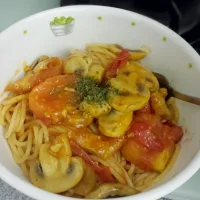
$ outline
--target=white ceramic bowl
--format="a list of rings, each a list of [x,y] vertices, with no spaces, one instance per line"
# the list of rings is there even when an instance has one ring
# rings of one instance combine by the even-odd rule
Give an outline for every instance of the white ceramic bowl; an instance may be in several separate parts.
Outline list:
[[[191,46],[175,33],[159,23],[138,14],[131,12],[114,8],[95,6],[70,6],[51,10],[40,13],[27,18],[17,23],[0,34],[0,90],[2,91],[6,84],[17,69],[22,66],[23,62],[31,63],[34,59],[43,54],[54,56],[65,56],[70,48],[83,48],[86,43],[90,42],[117,43],[131,49],[139,48],[144,45],[150,47],[152,51],[143,61],[146,66],[155,71],[165,74],[175,88],[180,91],[191,95],[200,96],[200,57]],[[175,166],[159,184],[145,192],[129,197],[125,197],[120,199],[143,200],[155,200],[173,191],[189,179],[200,167],[200,154],[199,150],[200,142],[200,107],[178,101],[178,105],[181,113],[181,118],[180,122],[187,130],[181,143],[182,145],[181,151]],[[3,138],[1,129],[0,140],[0,177],[5,181],[18,190],[38,200],[65,200],[69,198],[47,192],[33,186],[23,175],[19,167],[13,161],[10,151],[6,142]],[[49,22],[56,16],[71,16],[76,19],[69,29],[66,27],[61,27],[61,33],[65,32],[64,36],[54,35]]]

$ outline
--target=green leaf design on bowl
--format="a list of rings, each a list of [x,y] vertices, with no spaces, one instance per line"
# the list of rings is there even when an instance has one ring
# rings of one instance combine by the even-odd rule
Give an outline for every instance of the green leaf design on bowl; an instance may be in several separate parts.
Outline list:
[[[164,42],[168,39],[164,36],[162,38],[163,43]]]
[[[50,25],[62,25],[69,24],[75,20],[74,18],[70,16],[66,18],[67,17],[61,16],[60,18],[58,17],[54,17],[54,20],[50,22]]]
[[[131,23],[132,26],[135,26],[136,24],[133,20]]]
[[[190,62],[188,65],[189,68],[192,68],[193,66]]]

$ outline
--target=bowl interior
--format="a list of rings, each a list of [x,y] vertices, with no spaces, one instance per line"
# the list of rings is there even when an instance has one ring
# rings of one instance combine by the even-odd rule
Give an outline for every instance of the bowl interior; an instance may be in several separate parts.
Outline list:
[[[0,36],[0,92],[5,86],[19,68],[20,70],[18,76],[22,75],[24,61],[29,64],[41,55],[57,56],[66,57],[70,48],[84,48],[85,43],[113,43],[122,45],[127,48],[136,49],[146,46],[152,50],[143,61],[144,65],[150,69],[164,74],[169,80],[174,88],[184,93],[200,97],[200,92],[199,88],[200,84],[200,59],[197,53],[182,39],[177,35],[162,25],[158,23],[140,15],[118,9],[94,6],[74,6],[50,10],[33,16],[19,22],[5,31]],[[198,153],[200,145],[200,135],[198,131],[200,128],[200,107],[192,105],[188,103],[177,101],[178,106],[180,110],[180,124],[186,129],[185,134],[181,144],[182,146],[180,154],[174,167],[158,185],[163,185],[157,194],[153,193],[151,198],[158,198],[173,190],[188,179],[200,166],[200,161]],[[16,183],[20,179],[28,182],[17,165],[13,162],[9,148],[6,142],[3,138],[2,130],[1,128],[0,141],[0,152],[3,152],[0,159],[0,166],[6,168],[6,172],[11,173],[18,177],[19,179],[13,179]],[[55,16],[72,16],[75,20],[71,24],[54,27],[49,24]],[[151,199],[144,193],[139,196],[136,195],[130,199]],[[41,200],[40,194],[28,194]],[[173,188],[168,181],[173,178],[174,182]],[[4,175],[0,172],[0,177],[6,179]],[[31,191],[35,188],[31,185],[27,187],[32,187]],[[179,181],[174,177],[178,175]],[[20,186],[14,186],[21,190]],[[185,168],[185,171],[180,174]]]

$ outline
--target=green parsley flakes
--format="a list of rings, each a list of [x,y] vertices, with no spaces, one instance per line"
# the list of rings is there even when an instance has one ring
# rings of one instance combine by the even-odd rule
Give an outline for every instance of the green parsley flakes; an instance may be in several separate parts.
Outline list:
[[[88,102],[103,103],[106,99],[107,93],[108,91],[108,87],[104,87],[98,84],[95,80],[90,77],[80,77],[75,86],[75,89],[78,94],[82,100],[86,100]]]

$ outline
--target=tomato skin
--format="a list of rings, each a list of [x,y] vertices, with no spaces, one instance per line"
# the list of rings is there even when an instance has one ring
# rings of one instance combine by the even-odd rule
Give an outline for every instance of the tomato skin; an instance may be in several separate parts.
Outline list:
[[[145,147],[149,149],[155,150],[162,151],[164,147],[162,143],[160,142],[158,138],[156,138],[154,134],[153,134],[151,130],[152,128],[150,124],[148,122],[144,121],[134,121],[131,125],[130,131],[133,133],[134,133],[134,137],[135,141],[136,141],[141,144]]]
[[[138,115],[143,113],[150,114],[152,113],[152,109],[150,103],[148,102],[142,109],[135,111],[135,114]]]
[[[161,118],[155,114],[152,114],[138,113],[133,120],[128,131],[129,135],[129,137],[133,137],[135,141],[136,141],[141,144],[148,149],[152,150],[161,151],[165,148],[169,146],[173,143],[176,143],[180,141],[183,135],[183,131],[181,127],[176,125],[173,125],[163,124]]]
[[[148,170],[152,168],[152,165],[151,158],[148,153],[147,149],[143,147],[133,139],[128,139],[124,145],[121,150],[122,154],[129,162],[133,163],[141,168],[145,170]]]
[[[161,120],[160,117],[152,114],[147,114],[142,112],[138,114],[137,114],[133,120],[128,131],[130,133],[129,136],[130,137],[134,137],[134,140],[141,144],[145,147],[152,150],[162,151],[163,150],[165,146],[162,141],[161,141],[159,136],[161,132],[162,126]]]
[[[104,72],[104,77],[105,79],[109,79],[116,76],[120,68],[121,68],[127,64],[129,56],[129,54],[128,50],[124,49],[119,53],[119,55],[117,57],[110,66],[107,67],[105,73]]]
[[[181,141],[181,140],[183,136],[183,131],[182,127],[174,125],[170,125],[172,126],[165,124],[163,126],[163,133],[164,137],[163,135],[164,138],[168,138],[168,140],[171,140],[175,142],[175,144]]]
[[[30,92],[29,97],[29,106],[30,108],[33,112],[36,117],[43,121],[46,125],[58,123],[62,121],[63,119],[62,112],[64,108],[68,105],[75,106],[78,102],[78,98],[75,92],[67,91],[66,92],[65,87],[73,87],[76,81],[76,75],[74,74],[69,74],[65,75],[55,76],[46,80],[37,86]]]
[[[142,168],[142,169],[149,170],[153,169],[160,172],[164,170],[167,162],[169,160],[173,153],[176,143],[180,142],[183,135],[183,129],[179,126],[167,123],[163,123],[161,117],[151,112],[148,105],[147,105],[140,111],[135,112],[135,114],[131,124],[129,130],[127,131],[128,139],[124,145],[121,150],[123,155],[126,159]]]
[[[142,169],[147,171],[152,170],[159,171],[157,172],[162,172],[165,168],[174,151],[175,145],[173,144],[167,147],[162,151],[161,152],[153,150],[150,150],[146,148],[140,144],[136,142],[133,138],[129,139],[128,139],[124,145],[121,150],[122,155],[130,162],[133,163],[138,166]]]
[[[73,141],[71,140],[70,139],[70,143],[73,155],[77,156],[82,157],[85,161],[94,171],[97,175],[100,181],[104,183],[105,182],[115,182],[115,180],[110,171],[108,167],[102,166],[100,166],[97,162],[93,161],[85,151]]]

